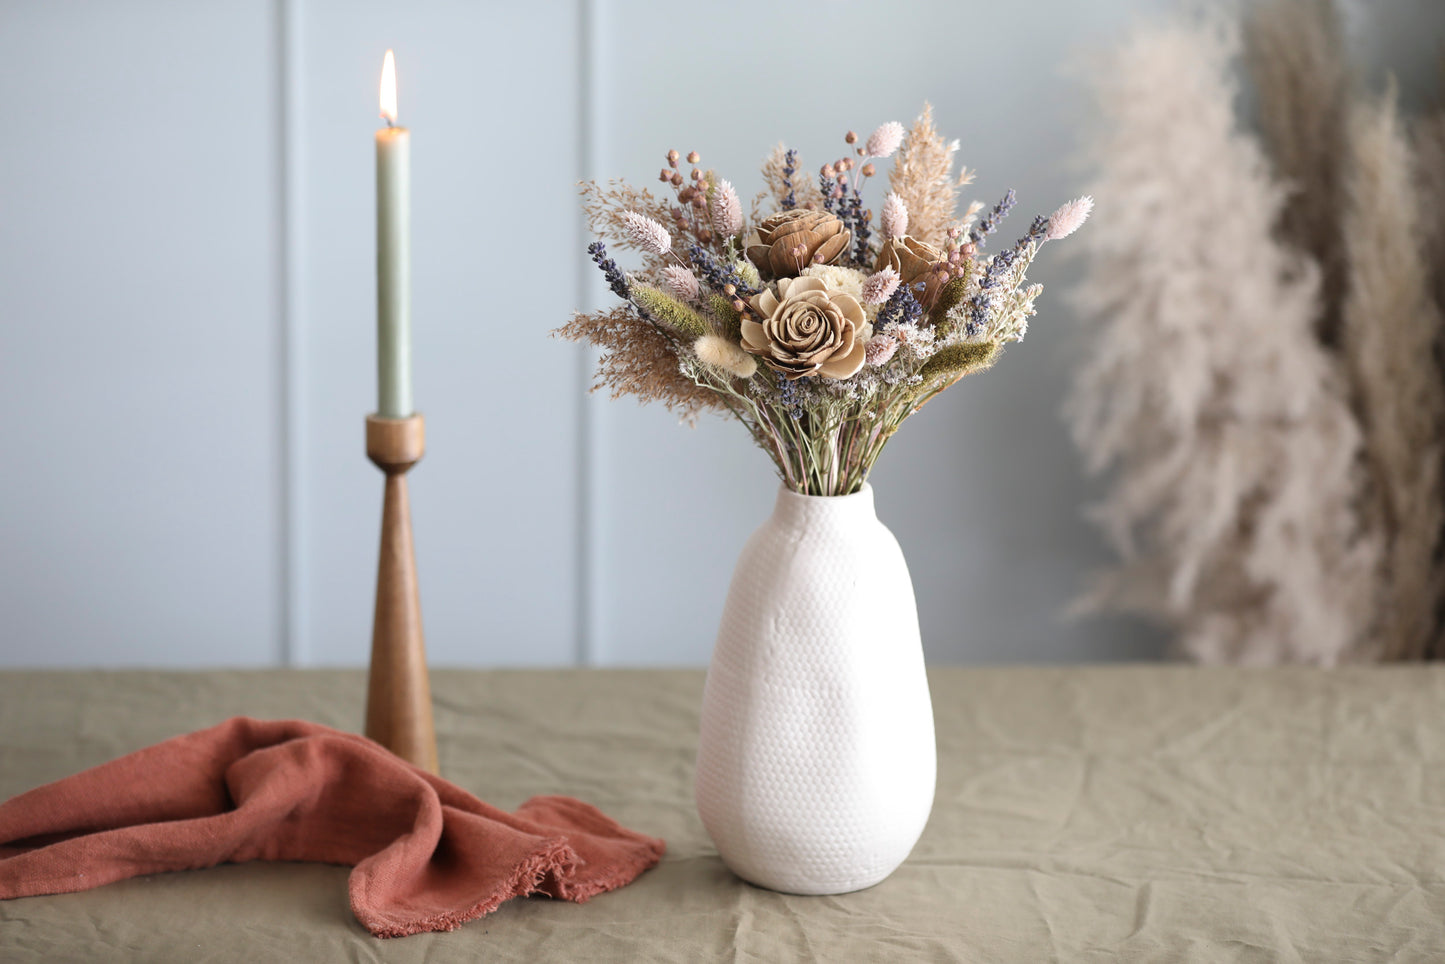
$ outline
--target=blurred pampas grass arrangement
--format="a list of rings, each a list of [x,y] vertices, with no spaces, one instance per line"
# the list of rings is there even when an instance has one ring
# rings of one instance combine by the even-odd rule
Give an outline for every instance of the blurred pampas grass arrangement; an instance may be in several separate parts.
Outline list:
[[[1329,0],[1260,0],[1237,25],[1217,20],[1156,25],[1133,32],[1093,79],[1101,119],[1090,153],[1099,175],[1092,191],[1106,211],[1081,244],[1090,266],[1077,294],[1091,331],[1067,410],[1088,469],[1107,477],[1107,491],[1094,514],[1122,562],[1097,580],[1084,608],[1145,614],[1173,627],[1182,654],[1206,662],[1333,664],[1439,655],[1445,584],[1439,559],[1445,518],[1441,471],[1445,400],[1438,349],[1445,276],[1445,114],[1406,123],[1392,87],[1379,97],[1365,92],[1348,64],[1339,16]],[[1255,95],[1257,130],[1236,116],[1241,62]]]

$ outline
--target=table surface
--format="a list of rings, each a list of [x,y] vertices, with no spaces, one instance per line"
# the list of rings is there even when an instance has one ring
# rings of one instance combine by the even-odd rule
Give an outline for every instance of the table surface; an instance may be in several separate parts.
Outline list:
[[[378,942],[348,912],[345,867],[251,863],[140,878],[80,894],[0,901],[0,960],[369,961],[1169,961],[1439,961],[1445,939],[1445,667],[1250,670],[1154,667],[930,669],[938,732],[939,785],[932,817],[910,859],[890,879],[867,891],[835,897],[784,896],[741,883],[722,866],[693,809],[691,783],[703,673],[694,671],[435,671],[433,681],[442,774],[491,803],[510,809],[538,792],[572,794],[669,844],[664,862],[627,887],[582,905],[539,899],[516,900],[456,931]],[[352,671],[0,673],[0,798],[230,716],[299,717],[350,730],[362,716],[364,676]]]

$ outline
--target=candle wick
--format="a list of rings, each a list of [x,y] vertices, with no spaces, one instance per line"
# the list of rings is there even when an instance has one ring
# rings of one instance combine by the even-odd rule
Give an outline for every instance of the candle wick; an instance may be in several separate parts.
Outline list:
[[[395,126],[393,121],[391,117],[383,115],[383,119],[385,120],[387,128],[392,128]]]

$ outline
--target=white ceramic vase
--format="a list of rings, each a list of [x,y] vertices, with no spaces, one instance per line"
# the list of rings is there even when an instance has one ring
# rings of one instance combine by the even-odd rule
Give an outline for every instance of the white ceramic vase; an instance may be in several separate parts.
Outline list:
[[[699,813],[725,864],[741,878],[767,888],[797,894],[843,893],[873,886],[903,863],[923,830],[932,806],[937,771],[933,719],[911,581],[897,540],[876,517],[872,489],[867,485],[857,494],[838,497],[803,496],[781,487],[772,516],[752,535],[736,565],[705,687],[695,785]]]

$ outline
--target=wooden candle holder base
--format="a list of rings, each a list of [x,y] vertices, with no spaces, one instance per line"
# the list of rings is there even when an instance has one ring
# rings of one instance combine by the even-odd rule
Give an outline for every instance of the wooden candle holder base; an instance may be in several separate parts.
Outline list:
[[[414,555],[406,474],[423,456],[425,445],[424,420],[420,414],[398,419],[366,416],[366,455],[386,474],[371,661],[369,674],[365,734],[402,758],[434,774],[439,770]]]

